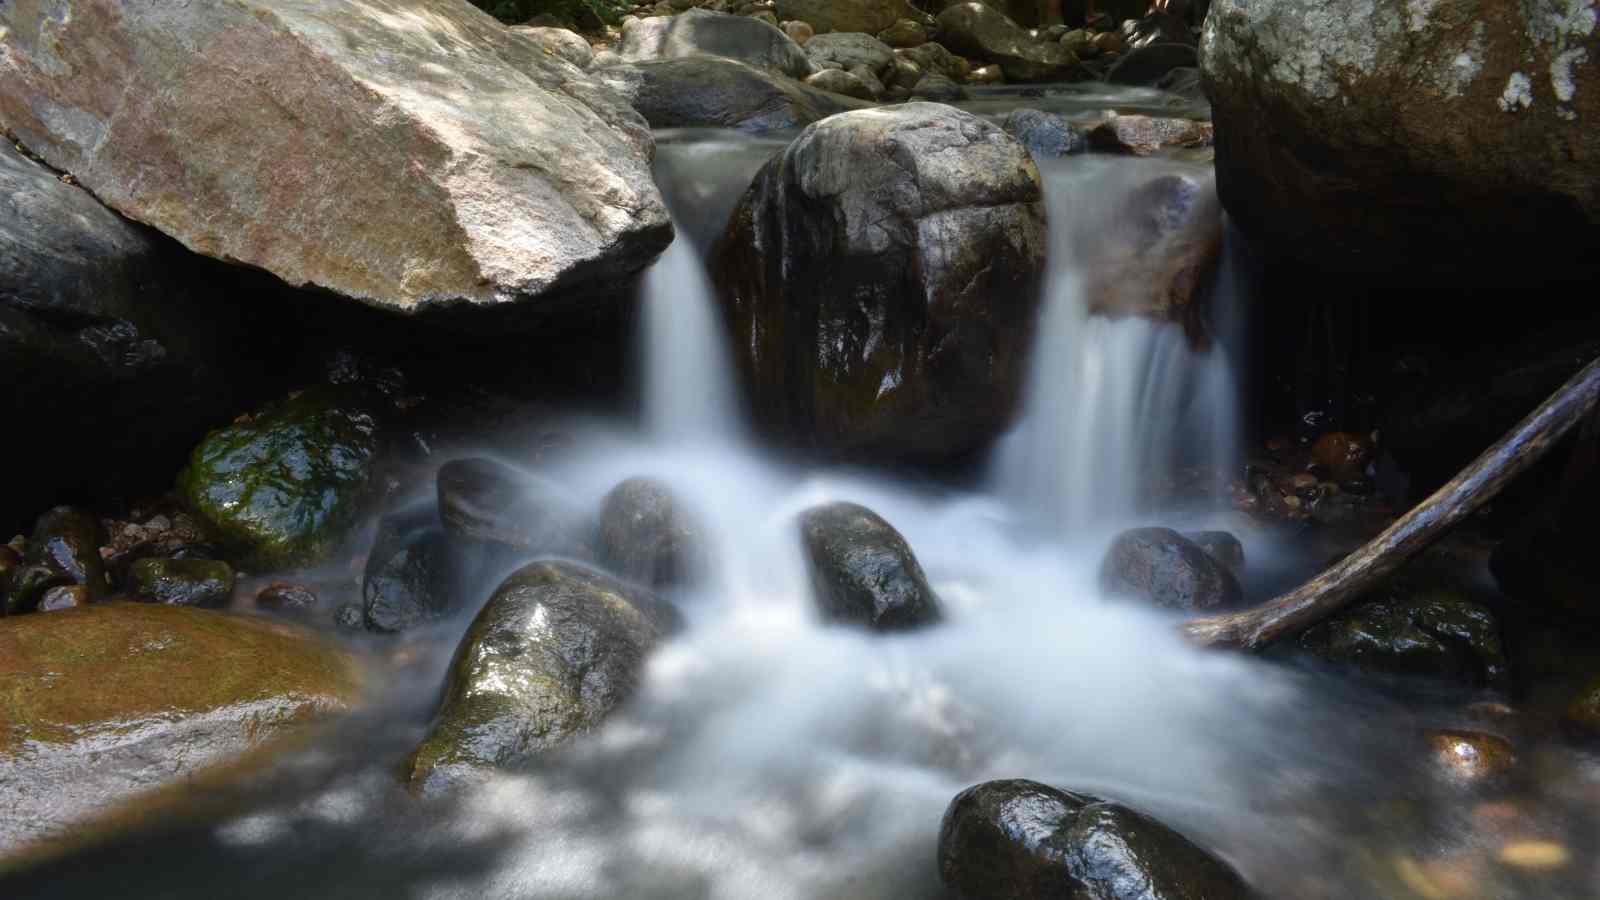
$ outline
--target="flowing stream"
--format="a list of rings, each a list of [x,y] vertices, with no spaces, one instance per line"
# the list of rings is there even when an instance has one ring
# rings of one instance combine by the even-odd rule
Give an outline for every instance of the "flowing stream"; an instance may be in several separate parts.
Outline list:
[[[605,726],[533,772],[502,775],[451,800],[419,802],[395,788],[391,770],[420,732],[464,618],[419,634],[406,645],[417,657],[383,709],[347,726],[342,738],[285,766],[284,782],[242,811],[170,836],[109,851],[35,886],[39,895],[207,896],[221,884],[234,896],[480,898],[941,898],[933,850],[943,808],[960,789],[993,777],[1023,777],[1112,797],[1147,810],[1233,862],[1266,896],[1287,898],[1414,897],[1402,858],[1414,847],[1488,847],[1459,801],[1418,767],[1413,734],[1433,714],[1295,667],[1185,646],[1170,616],[1107,601],[1095,586],[1099,559],[1116,529],[1133,523],[1232,529],[1254,566],[1289,565],[1288,540],[1208,503],[1161,503],[1153,474],[1178,465],[1220,470],[1238,458],[1237,380],[1226,351],[1238,328],[1217,324],[1209,349],[1194,349],[1179,326],[1090,315],[1077,239],[1126,184],[1129,167],[1167,166],[1206,180],[1206,164],[1078,161],[1045,169],[1053,240],[1047,294],[1023,415],[995,453],[988,488],[967,490],[846,470],[801,468],[766,455],[751,442],[700,258],[738,193],[779,142],[714,133],[663,136],[659,177],[684,235],[653,269],[643,299],[644,425],[575,424],[580,448],[547,474],[573,497],[592,504],[621,479],[645,473],[668,481],[705,525],[716,568],[700,587],[674,596],[690,624],[652,658],[640,695]],[[837,498],[868,504],[903,532],[924,566],[950,620],[939,628],[887,636],[822,625],[813,618],[793,517],[805,507]],[[1569,767],[1561,796],[1595,796],[1600,772]],[[1545,881],[1534,896],[1584,896],[1584,881]],[[1214,290],[1226,314],[1235,277],[1226,262]]]

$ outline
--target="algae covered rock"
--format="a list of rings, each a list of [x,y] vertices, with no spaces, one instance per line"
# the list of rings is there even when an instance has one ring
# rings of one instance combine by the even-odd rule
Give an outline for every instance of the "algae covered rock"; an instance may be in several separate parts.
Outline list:
[[[317,561],[340,540],[363,506],[379,447],[378,424],[361,392],[320,386],[300,393],[247,418],[211,433],[194,449],[177,485],[186,503],[199,515],[241,564],[263,570]]]
[[[1252,896],[1245,882],[1231,867],[1154,818],[1117,803],[1024,780],[986,781],[964,791],[953,800],[943,817],[938,844],[938,864],[942,881],[965,900],[1245,900]]]
[[[260,619],[189,608],[150,604],[106,603],[78,609],[0,620],[0,810],[0,851],[60,832],[64,827],[133,794],[181,780],[320,717],[352,706],[361,697],[362,673],[353,658],[301,630]]]
[[[140,559],[130,567],[128,589],[138,598],[161,604],[215,608],[226,604],[235,584],[235,574],[226,562],[199,559],[152,559]]]
[[[503,582],[472,623],[459,646],[450,671],[441,708],[410,764],[412,789],[431,793],[467,778],[484,767],[517,767],[593,728],[635,691],[647,655],[676,622],[675,613],[645,592],[575,562],[536,562],[518,570]]]
[[[938,601],[908,543],[896,529],[875,512],[857,503],[837,502],[809,509],[800,517],[800,532],[818,612],[829,621],[863,624],[877,630],[901,629],[936,623],[942,618]]]

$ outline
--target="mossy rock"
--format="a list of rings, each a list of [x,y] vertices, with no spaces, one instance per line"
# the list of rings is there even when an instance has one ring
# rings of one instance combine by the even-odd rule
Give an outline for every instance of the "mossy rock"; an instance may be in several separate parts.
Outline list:
[[[178,606],[116,602],[0,620],[0,809],[0,851],[59,833],[66,826],[138,793],[189,778],[205,768],[226,762],[305,723],[355,704],[362,694],[363,674],[354,658],[302,630],[266,620]]]
[[[365,392],[349,388],[317,387],[297,394],[254,415],[210,433],[195,449],[177,484],[184,499],[225,544],[236,563],[265,571],[314,562],[324,557],[356,519],[366,499],[379,446],[378,425]]]
[[[236,579],[232,568],[225,562],[200,559],[170,559],[150,558],[138,560],[130,569],[129,590],[140,599],[163,604],[215,608],[225,605],[235,586]]]
[[[634,692],[647,654],[677,621],[673,610],[644,591],[574,562],[531,563],[511,575],[492,596],[463,637],[450,671],[442,707],[411,763],[410,778],[414,791],[432,793],[488,767],[520,767],[595,726]]]

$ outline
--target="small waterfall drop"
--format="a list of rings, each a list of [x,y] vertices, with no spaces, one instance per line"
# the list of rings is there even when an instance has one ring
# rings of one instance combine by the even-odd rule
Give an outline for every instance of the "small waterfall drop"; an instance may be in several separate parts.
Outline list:
[[[681,233],[646,274],[643,283],[644,416],[648,433],[670,443],[725,443],[738,438],[742,416],[733,368],[708,278],[693,244]]]
[[[1050,526],[1063,530],[1120,524],[1144,510],[1160,480],[1180,464],[1213,469],[1234,457],[1238,422],[1236,388],[1226,349],[1231,325],[1204,349],[1192,348],[1181,325],[1130,315],[1098,315],[1097,304],[1127,302],[1127,296],[1159,289],[1167,273],[1150,267],[1120,245],[1153,240],[1159,253],[1142,254],[1156,260],[1172,256],[1163,228],[1181,236],[1186,226],[1172,227],[1202,203],[1216,203],[1209,175],[1199,179],[1161,165],[1076,159],[1043,169],[1051,236],[1049,269],[1022,417],[998,449],[993,477],[1001,494]],[[1226,255],[1214,281],[1212,304],[1231,305],[1234,279]],[[1145,194],[1154,188],[1167,192],[1153,205]],[[1232,322],[1237,317],[1228,312],[1215,317]],[[1104,281],[1108,266],[1117,282]]]

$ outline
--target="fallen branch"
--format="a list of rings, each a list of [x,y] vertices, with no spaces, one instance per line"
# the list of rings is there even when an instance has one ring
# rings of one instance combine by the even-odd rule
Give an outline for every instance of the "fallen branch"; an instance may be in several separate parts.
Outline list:
[[[1302,586],[1263,605],[1244,611],[1190,620],[1182,626],[1187,637],[1200,644],[1260,650],[1282,636],[1296,634],[1337,611],[1366,592],[1502,490],[1504,486],[1533,465],[1574,426],[1580,423],[1600,398],[1600,359],[1594,360],[1547,399],[1539,407],[1450,481],[1371,541]]]

